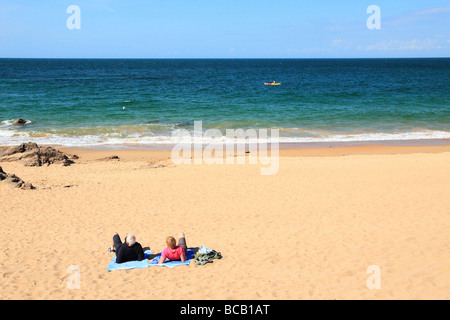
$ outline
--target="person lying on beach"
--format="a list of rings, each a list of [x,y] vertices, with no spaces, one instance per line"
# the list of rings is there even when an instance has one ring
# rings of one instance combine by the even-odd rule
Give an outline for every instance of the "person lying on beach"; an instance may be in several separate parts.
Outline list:
[[[162,251],[161,257],[158,263],[158,264],[162,264],[165,262],[166,258],[172,261],[175,261],[180,260],[184,263],[186,261],[186,257],[187,247],[184,233],[180,233],[179,236],[178,244],[176,244],[176,241],[174,237],[170,236],[167,237],[166,240],[167,247]]]
[[[115,250],[116,254],[116,263],[122,263],[130,261],[136,261],[134,260],[140,261],[144,260],[144,252],[142,247],[140,243],[136,242],[136,236],[130,233],[126,235],[124,239],[125,243],[122,242],[118,233],[114,233],[112,245]]]

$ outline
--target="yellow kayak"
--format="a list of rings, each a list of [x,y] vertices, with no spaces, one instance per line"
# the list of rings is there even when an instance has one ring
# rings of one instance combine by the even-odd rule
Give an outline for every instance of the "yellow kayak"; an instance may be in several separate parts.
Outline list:
[[[281,83],[263,83],[266,85],[281,85]]]

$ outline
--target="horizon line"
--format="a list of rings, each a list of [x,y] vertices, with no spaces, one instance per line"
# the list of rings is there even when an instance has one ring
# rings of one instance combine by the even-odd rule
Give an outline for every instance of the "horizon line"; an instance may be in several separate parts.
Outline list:
[[[137,57],[130,58],[120,57],[115,58],[109,57],[42,57],[0,57],[0,59],[16,59],[53,60],[120,60],[339,60],[362,59],[429,59],[449,59],[450,56],[436,56],[432,57],[315,57],[317,58],[312,57],[284,58],[271,57],[269,58],[223,58],[218,57],[200,58],[166,57],[165,58]]]

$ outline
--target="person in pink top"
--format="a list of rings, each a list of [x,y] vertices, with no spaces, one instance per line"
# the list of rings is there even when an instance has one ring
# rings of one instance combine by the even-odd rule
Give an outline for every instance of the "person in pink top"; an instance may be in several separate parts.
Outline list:
[[[186,255],[187,249],[185,237],[184,233],[180,233],[178,243],[177,245],[174,237],[170,236],[169,235],[166,239],[166,243],[167,247],[162,251],[161,257],[158,263],[159,264],[161,264],[165,262],[166,258],[172,261],[175,261],[180,260],[183,262],[187,261],[186,260]]]

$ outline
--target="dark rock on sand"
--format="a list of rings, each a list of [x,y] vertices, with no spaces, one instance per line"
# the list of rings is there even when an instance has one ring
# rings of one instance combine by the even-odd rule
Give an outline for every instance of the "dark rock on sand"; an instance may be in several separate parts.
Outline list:
[[[120,160],[119,156],[115,155],[113,155],[108,157],[97,159],[97,160],[102,161],[115,160],[119,160],[120,162]]]
[[[5,148],[0,151],[0,161],[7,162],[18,161],[22,163],[26,166],[41,166],[45,164],[49,165],[56,163],[60,163],[66,166],[74,163],[69,157],[62,152],[51,147],[39,147],[36,143],[30,142],[28,143],[24,143],[18,146],[14,146]]]
[[[2,167],[0,165],[0,181],[2,181],[6,179],[7,178],[7,174],[3,171]]]
[[[8,156],[19,153],[22,153],[39,148],[37,144],[32,142],[28,142],[30,143],[24,143],[18,146],[16,146],[6,147],[1,150],[0,151],[0,158]]]
[[[20,118],[14,122],[14,123],[12,124],[17,126],[26,124],[27,121],[21,118]]]
[[[36,188],[30,183],[25,182],[14,174],[10,174],[3,171],[2,167],[0,167],[0,181],[3,181],[16,187],[25,190],[31,190]]]

